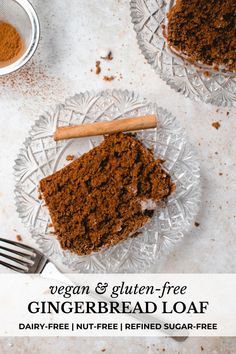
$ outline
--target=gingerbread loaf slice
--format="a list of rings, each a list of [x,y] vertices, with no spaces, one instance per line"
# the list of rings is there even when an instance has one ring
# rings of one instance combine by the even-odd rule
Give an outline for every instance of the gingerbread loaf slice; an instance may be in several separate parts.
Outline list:
[[[236,72],[236,0],[193,0],[189,1],[185,0],[176,0],[175,4],[168,13],[167,40],[169,47],[192,63],[208,65],[214,69],[222,68],[227,71]]]
[[[63,249],[67,249],[80,255],[87,255],[91,253],[118,243],[133,234],[149,220],[157,203],[166,199],[174,188],[171,178],[162,168],[162,161],[154,159],[153,153],[147,149],[135,138],[129,134],[118,133],[106,136],[102,143],[54,174],[45,178],[40,181],[40,191],[50,214],[55,231]]]

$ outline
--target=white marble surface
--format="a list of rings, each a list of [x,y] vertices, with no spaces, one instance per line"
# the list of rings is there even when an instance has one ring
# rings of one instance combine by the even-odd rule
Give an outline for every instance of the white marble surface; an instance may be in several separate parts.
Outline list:
[[[24,241],[33,245],[30,236],[21,223],[14,208],[14,182],[12,168],[19,149],[35,119],[43,112],[74,93],[92,89],[96,90],[117,88],[133,90],[141,95],[153,100],[176,115],[198,152],[201,166],[203,192],[201,210],[196,221],[200,223],[199,227],[194,226],[186,236],[184,241],[171,255],[152,267],[152,272],[236,272],[236,226],[236,200],[235,196],[236,180],[236,145],[235,141],[236,129],[235,111],[193,102],[173,91],[155,74],[140,52],[130,20],[128,0],[49,0],[33,0],[40,19],[42,35],[39,47],[31,63],[21,71],[8,78],[0,78],[0,235],[14,239],[18,233],[22,235]],[[63,353],[67,350],[73,353],[98,353],[105,349],[105,353],[159,353],[165,349],[167,353],[236,353],[236,339],[210,339],[192,338],[181,344],[169,339],[147,338],[127,339],[78,339],[74,338],[62,339],[13,339],[0,339],[0,353],[28,354],[51,353]],[[94,74],[95,61],[99,59],[102,48],[111,48],[115,60],[102,64],[102,73],[98,76]],[[107,82],[102,80],[103,74],[116,76],[115,81]],[[211,126],[213,121],[219,121],[221,126],[218,131]]]

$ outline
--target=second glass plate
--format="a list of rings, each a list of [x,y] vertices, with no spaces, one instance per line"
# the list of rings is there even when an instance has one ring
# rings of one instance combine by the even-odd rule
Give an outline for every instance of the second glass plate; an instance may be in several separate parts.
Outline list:
[[[130,4],[131,16],[137,36],[138,43],[143,54],[149,63],[160,77],[169,85],[178,92],[182,93],[186,97],[207,103],[210,103],[219,106],[236,107],[236,75],[216,72],[206,76],[203,71],[192,65],[176,55],[169,50],[163,34],[163,25],[166,24],[166,16],[169,10],[174,3],[174,0],[131,0]]]

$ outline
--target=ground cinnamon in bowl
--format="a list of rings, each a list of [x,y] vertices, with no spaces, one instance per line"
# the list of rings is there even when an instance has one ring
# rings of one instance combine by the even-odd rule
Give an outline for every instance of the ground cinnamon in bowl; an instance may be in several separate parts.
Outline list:
[[[8,65],[14,62],[23,54],[24,50],[24,43],[19,33],[18,32],[15,27],[8,23],[4,22],[0,22],[0,67],[3,67]]]

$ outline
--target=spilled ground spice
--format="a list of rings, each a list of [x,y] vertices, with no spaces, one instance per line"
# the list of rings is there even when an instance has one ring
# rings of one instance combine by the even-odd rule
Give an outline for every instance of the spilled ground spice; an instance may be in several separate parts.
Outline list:
[[[236,0],[193,0],[189,1],[183,0],[177,0],[175,6],[172,7],[168,14],[168,20],[167,39],[169,46],[181,54],[187,57],[189,61],[201,63],[211,66],[215,66],[216,71],[219,66],[224,66],[229,71],[236,72]]]
[[[64,98],[66,87],[67,89],[66,83],[60,77],[56,77],[51,75],[47,72],[46,68],[31,60],[30,62],[25,65],[19,70],[12,73],[8,75],[0,76],[0,95],[2,96],[10,94],[16,94],[20,97],[28,98],[28,97],[44,101],[46,100],[47,102],[52,103]],[[30,107],[32,111],[32,103],[30,103]]]
[[[11,24],[4,22],[0,21],[0,67],[6,66],[15,61],[21,56],[23,51],[24,51],[24,43],[20,35],[16,29]]]
[[[151,218],[158,203],[165,200],[175,188],[170,177],[162,168],[162,161],[154,159],[153,153],[147,149],[135,138],[130,134],[117,133],[106,136],[102,143],[54,174],[40,181],[40,192],[49,210],[55,232],[63,249],[68,249],[80,255],[86,255],[114,245],[132,235]]]

